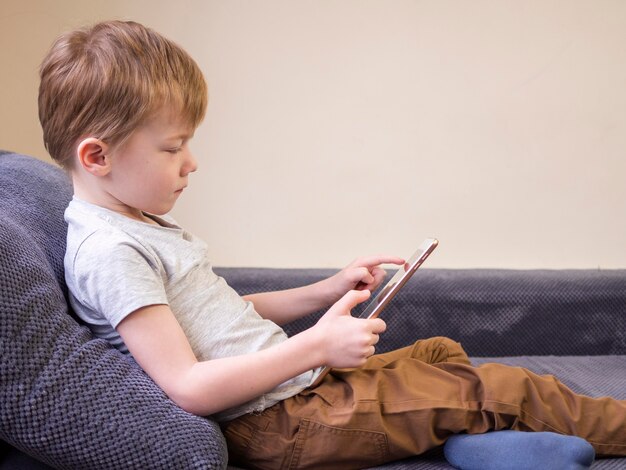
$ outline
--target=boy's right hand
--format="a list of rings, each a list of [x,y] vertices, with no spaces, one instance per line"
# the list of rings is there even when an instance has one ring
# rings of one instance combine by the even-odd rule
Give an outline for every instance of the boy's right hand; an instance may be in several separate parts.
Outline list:
[[[351,290],[332,306],[314,327],[320,334],[322,345],[321,349],[323,364],[330,367],[345,368],[360,367],[375,351],[375,346],[379,339],[379,334],[385,331],[386,327],[385,323],[381,318],[369,319],[353,318],[350,311],[357,305],[370,297],[370,291],[366,290],[361,291]]]

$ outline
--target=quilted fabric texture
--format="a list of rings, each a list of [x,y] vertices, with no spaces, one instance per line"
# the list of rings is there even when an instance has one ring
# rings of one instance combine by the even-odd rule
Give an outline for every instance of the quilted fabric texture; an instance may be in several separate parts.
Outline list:
[[[225,442],[218,426],[211,421],[188,414],[172,403],[132,360],[127,359],[103,341],[93,339],[88,330],[77,323],[68,312],[64,289],[62,266],[66,230],[62,214],[71,195],[70,184],[62,170],[26,156],[5,153],[0,157],[0,439],[53,467],[82,469],[125,468],[224,468],[226,464]]]

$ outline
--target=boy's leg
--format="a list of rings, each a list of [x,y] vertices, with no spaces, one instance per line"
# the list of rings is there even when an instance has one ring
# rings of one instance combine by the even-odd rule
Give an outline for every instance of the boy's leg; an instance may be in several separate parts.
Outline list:
[[[567,436],[550,432],[526,432],[510,430],[504,430],[478,434],[456,434],[446,441],[445,450],[446,459],[457,468],[486,470],[506,467],[517,468],[562,468],[581,470],[590,466],[595,456],[593,447],[583,439],[573,436]],[[470,364],[469,359],[459,343],[444,337],[436,337],[418,341],[410,349],[410,356],[431,364],[450,362]],[[388,356],[397,358],[399,351],[394,351]]]
[[[333,371],[321,385],[282,402],[257,416],[246,416],[227,426],[225,431],[233,457],[244,457],[235,461],[252,468],[358,468],[421,453],[444,442],[454,432],[480,433],[498,429],[549,431],[580,436],[591,442],[599,454],[626,455],[626,403],[607,398],[593,399],[577,395],[550,376],[539,376],[523,369],[489,363],[477,369],[460,363],[443,362],[433,365],[405,355],[376,368],[373,364],[351,371]]]
[[[465,470],[480,470],[497,469],[505,467],[513,469],[528,468],[556,468],[572,470],[582,470],[589,467],[593,461],[595,453],[592,446],[583,439],[573,436],[567,436],[550,432],[526,432],[510,430],[503,430],[481,434],[456,434],[446,441],[445,450],[446,459],[456,467]],[[430,364],[453,362],[470,364],[469,359],[459,343],[444,337],[436,337],[418,341],[408,348],[372,357],[364,367],[379,367],[405,356],[409,356]]]

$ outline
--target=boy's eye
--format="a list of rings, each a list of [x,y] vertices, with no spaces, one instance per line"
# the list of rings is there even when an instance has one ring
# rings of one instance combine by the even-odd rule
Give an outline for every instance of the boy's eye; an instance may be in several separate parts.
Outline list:
[[[168,149],[166,151],[169,153],[174,154],[179,153],[182,149],[182,147],[178,147],[174,148]]]

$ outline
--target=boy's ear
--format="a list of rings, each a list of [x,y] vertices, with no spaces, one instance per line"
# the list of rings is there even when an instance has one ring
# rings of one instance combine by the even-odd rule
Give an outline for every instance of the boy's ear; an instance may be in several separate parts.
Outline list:
[[[111,164],[108,154],[109,149],[108,145],[99,139],[93,137],[89,137],[84,139],[78,144],[77,151],[78,162],[83,169],[94,176],[104,176],[109,173]]]

